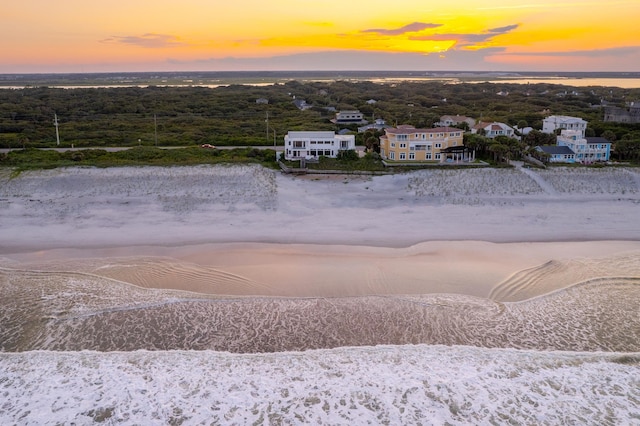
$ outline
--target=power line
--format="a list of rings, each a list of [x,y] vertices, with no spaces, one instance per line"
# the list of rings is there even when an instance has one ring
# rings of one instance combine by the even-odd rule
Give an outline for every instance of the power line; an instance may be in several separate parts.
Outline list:
[[[54,123],[56,131],[56,138],[57,146],[61,145],[60,144],[59,131],[58,124],[59,126],[57,115],[58,114],[54,113]]]

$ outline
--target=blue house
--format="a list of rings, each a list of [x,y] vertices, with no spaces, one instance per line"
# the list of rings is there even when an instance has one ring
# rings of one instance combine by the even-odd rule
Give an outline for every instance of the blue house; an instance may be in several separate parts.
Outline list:
[[[549,154],[549,162],[556,163],[576,163],[576,155],[570,148],[566,146],[550,145],[545,146],[540,146],[536,147],[537,150]]]
[[[557,146],[565,146],[571,149],[575,155],[575,161],[588,164],[589,163],[604,161],[609,161],[611,148],[611,143],[607,140],[601,137],[583,137],[580,131],[568,130],[562,130],[561,134],[557,137]]]

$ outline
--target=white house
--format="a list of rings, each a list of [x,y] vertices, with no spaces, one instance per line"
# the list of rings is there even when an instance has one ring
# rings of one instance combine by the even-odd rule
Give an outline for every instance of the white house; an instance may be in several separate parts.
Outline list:
[[[583,163],[590,163],[600,161],[609,161],[610,156],[611,144],[608,140],[600,137],[594,138],[585,138],[582,131],[578,130],[562,130],[560,135],[557,138],[557,145],[568,147],[571,151],[575,153],[575,161]]]
[[[475,119],[466,116],[458,115],[442,115],[438,123],[435,123],[436,126],[447,127],[453,127],[465,121],[468,125],[471,129],[476,123]]]
[[[484,130],[484,135],[489,138],[494,138],[500,136],[514,137],[514,129],[507,125],[503,123],[495,122],[490,123],[484,122],[480,122],[471,129],[472,133],[477,133],[481,130]]]
[[[355,150],[355,135],[339,135],[332,131],[289,131],[284,137],[284,157],[288,160],[296,160],[314,158],[318,158],[321,156],[335,158],[341,150]]]
[[[587,121],[580,118],[567,116],[553,115],[554,116],[549,116],[544,119],[543,122],[542,132],[547,133],[554,133],[556,129],[579,131],[584,138],[587,125]]]
[[[336,113],[335,119],[330,120],[336,124],[365,124],[367,120],[364,120],[364,115],[360,111],[356,110],[348,110],[344,111],[340,111]]]

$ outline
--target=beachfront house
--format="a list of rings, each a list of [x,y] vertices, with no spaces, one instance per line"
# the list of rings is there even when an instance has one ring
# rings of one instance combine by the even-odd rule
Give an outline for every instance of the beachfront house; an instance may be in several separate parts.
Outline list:
[[[480,122],[471,128],[471,132],[475,134],[476,133],[482,134],[487,137],[492,139],[498,136],[506,136],[512,138],[514,137],[514,129],[506,124],[498,122]]]
[[[472,156],[463,144],[463,133],[461,129],[449,127],[427,128],[418,128],[408,125],[401,125],[397,127],[390,127],[385,129],[385,135],[380,137],[380,153],[383,160],[404,161],[425,161],[444,162],[448,160],[453,161],[472,161]]]
[[[611,143],[607,140],[601,137],[584,137],[583,131],[577,130],[562,130],[560,134],[557,138],[557,146],[567,146],[575,155],[575,161],[582,163],[588,163],[604,161],[609,161],[611,148]]]
[[[336,158],[340,151],[355,150],[355,135],[342,134],[337,134],[332,131],[289,131],[284,137],[284,157],[288,160],[317,159],[321,156]]]
[[[544,146],[537,146],[536,149],[537,151],[546,153],[549,157],[548,161],[552,163],[576,163],[575,154],[568,146],[548,145]]]
[[[547,116],[544,120],[543,118],[543,123],[542,132],[547,133],[554,133],[557,129],[564,130],[570,130],[579,131],[584,138],[587,125],[587,121],[580,118],[567,116],[557,115]]]
[[[583,137],[581,130],[562,130],[558,136],[556,145],[536,147],[536,150],[549,154],[549,162],[578,163],[588,164],[595,162],[610,161],[611,142],[601,137]]]

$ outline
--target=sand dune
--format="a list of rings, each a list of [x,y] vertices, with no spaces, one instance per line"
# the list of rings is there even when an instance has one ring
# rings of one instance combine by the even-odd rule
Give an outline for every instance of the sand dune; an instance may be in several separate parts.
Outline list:
[[[547,171],[478,169],[460,170],[424,170],[403,174],[369,177],[296,178],[256,166],[230,166],[170,167],[131,167],[106,169],[74,168],[24,172],[15,178],[0,173],[0,255],[61,247],[95,248],[149,245],[172,246],[209,243],[253,242],[391,247],[407,247],[427,241],[468,240],[498,242],[545,241],[640,240],[640,193],[638,172],[632,169],[584,169],[556,168]],[[553,193],[544,192],[539,182],[556,189]]]

